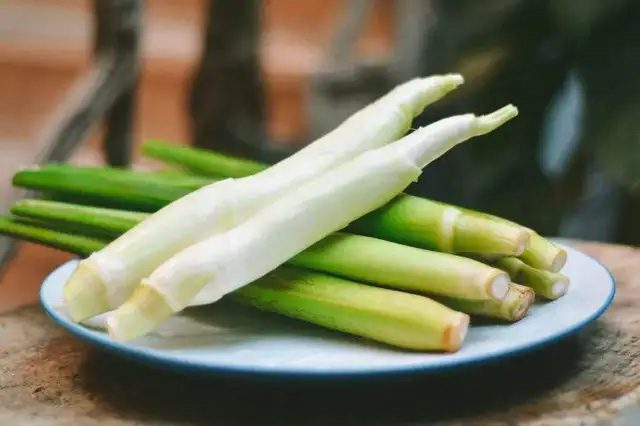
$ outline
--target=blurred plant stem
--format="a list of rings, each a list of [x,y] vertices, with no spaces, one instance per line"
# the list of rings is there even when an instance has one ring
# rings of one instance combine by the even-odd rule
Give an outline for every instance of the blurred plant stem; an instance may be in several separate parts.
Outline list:
[[[189,101],[189,105],[192,122],[192,135],[194,144],[198,147],[216,149],[247,157],[262,157],[263,142],[266,138],[263,84],[259,67],[260,13],[261,2],[254,0],[243,1],[241,8],[235,0],[210,0],[207,12],[207,22],[203,51],[200,63],[195,74]]]

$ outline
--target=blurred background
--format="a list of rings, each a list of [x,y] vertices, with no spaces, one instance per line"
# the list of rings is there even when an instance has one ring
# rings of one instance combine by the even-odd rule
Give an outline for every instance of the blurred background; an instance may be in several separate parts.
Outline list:
[[[484,113],[510,102],[520,107],[520,118],[484,139],[460,147],[428,168],[411,192],[505,216],[550,235],[633,244],[640,244],[640,4],[637,0],[485,0],[305,0],[236,1],[232,0],[103,0],[5,0],[0,3],[0,202],[3,212],[14,195],[9,178],[20,167],[50,158],[78,163],[148,166],[136,155],[136,145],[147,137],[206,147],[267,161],[277,161],[335,126],[349,114],[405,79],[434,73],[461,72],[468,82],[452,95],[426,111],[417,126],[449,115],[468,112]],[[46,272],[65,255],[25,245],[13,263],[37,264]]]

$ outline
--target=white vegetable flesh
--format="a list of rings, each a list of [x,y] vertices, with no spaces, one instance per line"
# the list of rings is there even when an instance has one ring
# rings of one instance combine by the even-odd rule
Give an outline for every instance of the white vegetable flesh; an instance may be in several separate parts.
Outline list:
[[[351,221],[383,205],[403,190],[420,175],[421,169],[457,144],[477,135],[487,133],[517,115],[517,108],[508,106],[481,118],[470,114],[448,118],[418,130],[394,143],[365,153],[296,188],[242,224],[229,231],[204,240],[182,251],[163,264],[142,282],[130,300],[121,306],[109,319],[109,331],[113,338],[125,340],[134,338],[147,332],[173,312],[177,312],[189,305],[210,303],[262,276],[329,234],[342,228]]]
[[[65,286],[65,301],[70,314],[74,320],[79,321],[116,307],[123,303],[142,279],[177,252],[202,240],[230,229],[246,220],[293,188],[302,184],[370,149],[379,147],[395,140],[408,130],[413,118],[422,112],[426,106],[442,97],[463,82],[462,76],[454,74],[415,79],[399,86],[375,102],[356,113],[334,130],[290,157],[255,175],[243,178],[220,181],[200,189],[174,202],[157,212],[101,250],[82,261]]]
[[[214,302],[226,294],[260,277],[332,232],[344,227],[355,218],[387,202],[419,176],[420,169],[401,155],[390,156],[376,150],[361,155],[355,160],[320,178],[298,188],[245,223],[229,231],[198,243],[184,250],[156,269],[144,283],[156,287],[176,311],[183,308],[182,288],[197,288],[185,282],[201,281],[205,286],[195,295],[187,295],[187,299],[195,297],[190,303],[196,305]]]

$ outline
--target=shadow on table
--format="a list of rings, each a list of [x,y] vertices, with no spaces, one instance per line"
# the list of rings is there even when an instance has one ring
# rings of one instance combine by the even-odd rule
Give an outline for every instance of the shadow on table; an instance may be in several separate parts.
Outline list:
[[[530,354],[488,364],[457,370],[452,373],[422,376],[388,377],[381,379],[362,378],[338,379],[305,379],[249,378],[245,376],[230,376],[202,377],[178,374],[153,368],[94,351],[87,358],[80,372],[83,388],[124,417],[144,421],[251,424],[377,424],[391,422],[409,423],[478,416],[492,412],[506,411],[510,407],[542,396],[569,380],[583,370],[591,333],[583,334]]]

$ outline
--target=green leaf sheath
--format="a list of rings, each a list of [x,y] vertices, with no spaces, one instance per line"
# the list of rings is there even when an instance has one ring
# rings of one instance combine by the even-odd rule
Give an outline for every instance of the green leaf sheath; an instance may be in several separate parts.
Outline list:
[[[401,194],[386,205],[360,218],[349,227],[351,231],[413,246],[453,253],[476,253],[506,255],[519,255],[525,249],[528,239],[527,232],[517,225],[498,222],[446,204],[406,194]]]
[[[467,212],[486,219],[510,225],[519,226],[529,233],[529,242],[524,251],[521,255],[517,256],[526,263],[535,268],[555,272],[560,271],[565,264],[567,259],[567,255],[566,251],[557,245],[541,236],[533,230],[503,218],[484,213],[462,208],[463,211]]]
[[[98,250],[105,246],[108,241],[95,238],[52,230],[34,223],[28,222],[9,216],[0,216],[0,234],[4,234],[10,236],[56,248],[83,256],[87,256],[93,252]]]
[[[532,267],[553,272],[557,272],[561,270],[566,263],[567,257],[566,251],[531,230],[529,245],[525,251],[520,257],[524,262]]]
[[[425,297],[401,292],[373,287],[332,276],[296,268],[281,267],[232,294],[235,298],[263,310],[277,313],[352,334],[366,337],[400,347],[417,350],[456,350],[461,342],[468,319],[466,315],[454,311]]]
[[[535,293],[531,288],[522,285],[511,283],[508,291],[503,300],[477,300],[459,299],[439,296],[435,299],[456,310],[474,315],[498,319],[510,322],[518,321],[524,317],[535,300]]]
[[[502,298],[504,293],[492,297],[493,287],[499,279],[506,285],[509,281],[507,276],[502,276],[497,270],[485,268],[483,264],[474,260],[458,256],[421,249],[370,237],[338,232],[329,236],[295,256],[288,263],[298,266],[330,273],[352,279],[398,289],[433,295],[437,294],[469,299],[480,300]]]
[[[253,161],[230,156],[212,151],[182,146],[155,140],[143,142],[142,149],[143,154],[149,157],[160,160],[169,164],[181,166],[195,173],[207,176],[242,177],[254,174],[267,168],[269,165]]]
[[[505,257],[496,261],[496,265],[507,272],[510,276],[512,280],[532,288],[537,295],[551,300],[556,299],[564,295],[568,291],[569,283],[569,279],[563,274],[535,268],[516,258]]]
[[[369,237],[343,233],[335,233],[300,253],[288,262],[293,265],[329,273],[360,281],[428,294],[440,294],[455,297],[482,300],[492,297],[492,285],[504,275],[504,281],[509,279],[502,271],[474,260],[454,255],[429,251]],[[23,200],[16,203],[12,209],[13,214],[52,223],[61,223],[69,226],[77,232],[89,234],[101,233],[116,237],[125,232],[147,216],[143,213],[91,207],[44,200]]]

